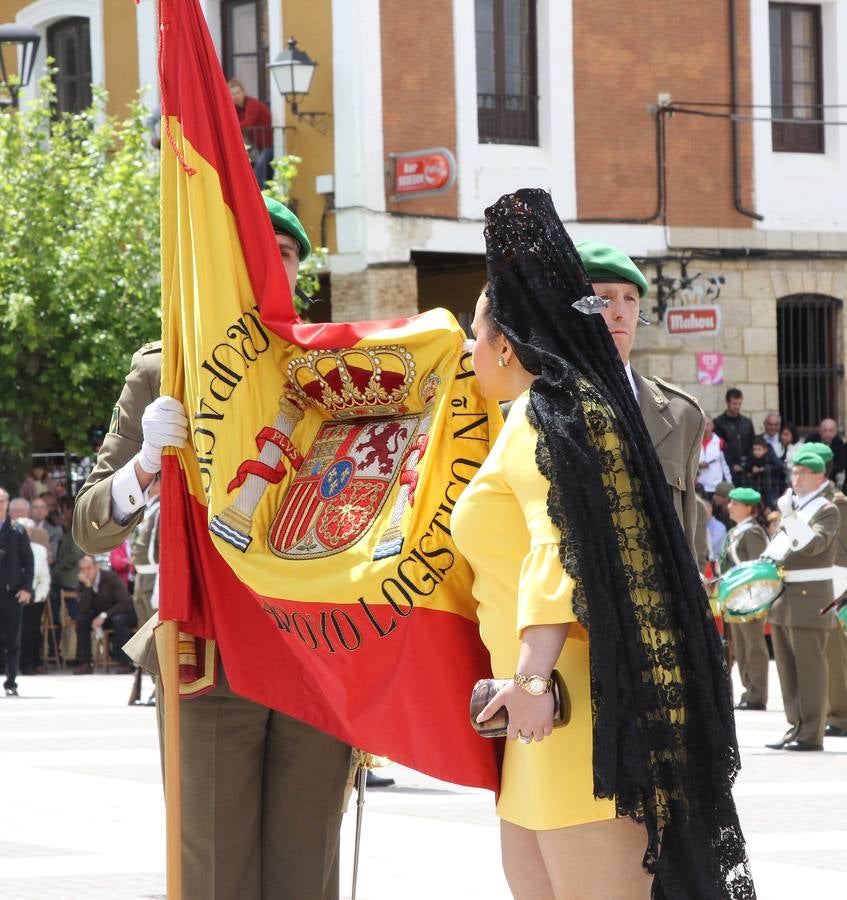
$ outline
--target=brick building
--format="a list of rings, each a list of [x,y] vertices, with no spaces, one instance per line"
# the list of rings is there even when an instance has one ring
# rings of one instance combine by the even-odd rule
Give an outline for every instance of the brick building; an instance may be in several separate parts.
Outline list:
[[[726,386],[739,386],[758,428],[768,408],[806,428],[828,414],[846,423],[843,302],[847,292],[847,2],[732,0],[684,4],[671,0],[437,0],[422,5],[392,0],[200,0],[227,75],[241,77],[250,93],[270,102],[279,148],[304,158],[293,196],[310,235],[331,250],[325,288],[336,320],[402,315],[439,305],[467,317],[484,279],[482,211],[502,193],[524,185],[548,188],[573,238],[614,242],[640,260],[653,288],[644,306],[654,324],[642,330],[635,361],[645,373],[668,377],[697,395],[707,410],[720,412]],[[76,47],[77,81],[105,83],[117,110],[140,84],[155,85],[155,2],[122,0],[0,0],[0,21],[16,20],[44,32],[44,49]],[[326,113],[318,117],[297,117],[274,88],[266,68],[291,34],[319,65],[301,111]],[[455,180],[438,193],[399,196],[394,180],[397,155],[443,147],[455,162]]]

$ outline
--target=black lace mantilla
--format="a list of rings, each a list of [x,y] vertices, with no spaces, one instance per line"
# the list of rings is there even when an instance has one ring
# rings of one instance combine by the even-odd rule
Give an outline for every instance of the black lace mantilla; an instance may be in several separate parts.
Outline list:
[[[575,579],[574,609],[589,633],[595,797],[614,798],[618,815],[644,822],[648,839],[644,866],[654,874],[654,900],[753,900],[755,893],[731,788],[740,765],[727,669],[698,572],[683,535],[665,479],[615,347],[600,316],[577,313],[569,304],[592,293],[588,277],[546,191],[524,190],[505,196],[486,211],[488,293],[493,320],[507,337],[524,367],[537,376],[530,391],[528,418],[539,434],[537,465],[550,484],[547,509],[563,535],[559,553],[565,570]]]

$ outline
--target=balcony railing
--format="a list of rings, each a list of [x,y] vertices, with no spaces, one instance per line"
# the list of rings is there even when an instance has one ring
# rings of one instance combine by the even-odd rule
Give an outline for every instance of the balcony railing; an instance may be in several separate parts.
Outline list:
[[[273,159],[281,156],[284,151],[284,136],[285,126],[276,126],[272,125],[241,129],[245,147],[258,182],[264,188],[264,183],[274,177],[273,166]]]

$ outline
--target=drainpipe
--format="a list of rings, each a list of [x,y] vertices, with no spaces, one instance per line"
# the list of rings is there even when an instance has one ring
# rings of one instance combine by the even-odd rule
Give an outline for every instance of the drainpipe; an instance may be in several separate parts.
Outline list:
[[[739,156],[739,136],[738,132],[739,124],[735,117],[738,113],[737,41],[736,22],[736,7],[735,0],[728,0],[730,44],[730,68],[732,113],[733,117],[730,121],[731,127],[731,146],[734,207],[738,213],[761,222],[765,217],[755,211],[744,206],[742,202]]]
[[[582,224],[605,223],[628,224],[646,224],[654,222],[659,218],[664,222],[666,217],[666,166],[665,125],[664,116],[672,112],[670,106],[661,104],[656,107],[648,107],[648,111],[653,113],[655,117],[655,149],[656,171],[656,204],[654,212],[642,217],[623,218],[618,216],[581,218],[575,220]]]

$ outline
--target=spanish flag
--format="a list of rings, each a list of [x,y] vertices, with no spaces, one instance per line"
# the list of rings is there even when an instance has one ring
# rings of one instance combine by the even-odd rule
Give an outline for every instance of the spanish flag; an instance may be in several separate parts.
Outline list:
[[[450,519],[455,502],[482,462],[499,427],[499,411],[481,399],[461,330],[449,312],[440,309],[404,320],[311,325],[297,319],[271,225],[243,144],[232,102],[197,0],[160,0],[162,114],[162,265],[164,353],[162,391],[183,400],[190,423],[190,446],[165,459],[161,552],[161,618],[175,620],[187,634],[216,641],[235,692],[300,719],[355,746],[456,783],[497,788],[495,748],[472,732],[467,703],[474,681],[489,674],[488,654],[479,638],[469,567],[451,542]]]

